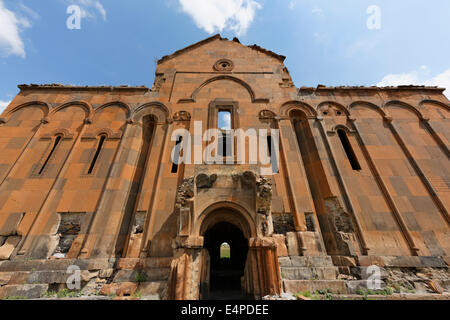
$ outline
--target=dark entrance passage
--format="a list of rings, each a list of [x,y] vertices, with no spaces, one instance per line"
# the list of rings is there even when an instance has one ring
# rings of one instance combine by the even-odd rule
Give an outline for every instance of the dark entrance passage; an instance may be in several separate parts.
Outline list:
[[[240,229],[228,222],[222,222],[215,225],[206,231],[204,238],[204,247],[208,250],[210,257],[210,286],[209,299],[215,300],[228,299],[244,299],[241,287],[241,277],[243,277],[248,250],[248,241],[244,236]]]

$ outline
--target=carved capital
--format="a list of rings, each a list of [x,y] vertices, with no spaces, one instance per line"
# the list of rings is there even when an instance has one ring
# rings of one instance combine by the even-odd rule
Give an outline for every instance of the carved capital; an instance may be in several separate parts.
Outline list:
[[[178,111],[180,112],[176,112],[173,117],[173,121],[189,121],[191,120],[191,116],[189,112],[185,111]]]

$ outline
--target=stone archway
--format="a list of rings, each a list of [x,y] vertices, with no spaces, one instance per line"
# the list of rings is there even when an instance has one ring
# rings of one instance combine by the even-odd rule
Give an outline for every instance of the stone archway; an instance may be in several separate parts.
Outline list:
[[[200,217],[200,227],[198,231],[203,240],[200,285],[200,299],[238,299],[259,298],[267,294],[273,294],[280,293],[281,286],[276,247],[270,237],[260,237],[257,233],[256,223],[245,210],[236,205],[225,203],[218,203],[206,210]],[[230,245],[230,261],[220,261],[219,252],[220,245],[225,242]]]
[[[249,240],[256,236],[255,223],[244,209],[235,204],[229,203],[218,203],[206,209],[200,216],[198,233],[203,239],[203,248],[202,252],[203,256],[201,268],[202,272],[200,287],[200,298],[217,300],[226,299],[244,299],[245,270],[248,260],[249,244]],[[229,259],[220,259],[220,246],[224,243],[230,244],[230,255]]]
[[[235,194],[238,189],[239,196],[230,201],[218,196],[213,182],[208,188],[196,186],[194,177],[186,179],[180,189],[177,207],[179,212],[178,223],[178,235],[174,242],[174,256],[169,277],[169,299],[240,299],[248,297],[257,299],[266,295],[280,294],[281,290],[281,279],[275,241],[271,236],[273,230],[270,210],[271,184],[262,178],[257,179],[247,172],[239,176],[214,175],[214,183],[226,183],[232,181],[229,192]],[[231,259],[228,266],[218,262],[218,251],[221,243],[230,243]],[[221,286],[220,272],[229,281],[232,286]],[[217,295],[217,291],[227,291]],[[223,187],[220,192],[225,193]]]
[[[202,299],[211,299],[215,300],[228,299],[241,299],[245,298],[242,293],[242,278],[244,277],[245,269],[248,253],[248,240],[237,226],[229,222],[219,222],[208,229],[204,235],[204,243],[203,248],[206,249],[209,257],[201,268],[210,268],[203,274],[209,275],[209,279],[202,279]],[[222,256],[220,251],[221,247],[225,242],[229,247],[228,255]]]

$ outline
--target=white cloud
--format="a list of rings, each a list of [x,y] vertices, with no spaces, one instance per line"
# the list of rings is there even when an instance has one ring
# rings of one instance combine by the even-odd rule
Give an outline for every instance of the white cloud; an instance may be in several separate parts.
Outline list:
[[[23,41],[20,34],[25,29],[31,27],[31,23],[29,19],[18,15],[5,7],[2,0],[0,0],[0,56],[5,57],[12,55],[16,55],[24,58],[26,57],[25,48]],[[26,8],[28,7],[22,6]]]
[[[19,4],[19,9],[35,20],[38,20],[40,17],[40,15],[33,10],[26,6],[22,3]]]
[[[3,112],[10,103],[12,101],[4,101],[0,100],[0,115]]]
[[[237,35],[241,35],[245,34],[254,19],[257,10],[261,9],[262,5],[257,0],[179,0],[182,10],[190,16],[198,27],[211,34],[218,31],[229,30],[234,31]]]
[[[419,69],[410,71],[411,72],[396,74],[390,74],[385,76],[376,86],[387,86],[410,85],[418,85],[435,86],[442,87],[447,89],[444,93],[450,98],[450,68],[441,73],[434,76],[430,77],[430,69],[426,66],[421,66]]]
[[[80,6],[81,10],[81,14],[83,18],[96,19],[96,15],[95,10],[99,13],[104,21],[106,21],[107,15],[107,13],[100,1],[94,0],[69,0],[70,3],[73,4]]]
[[[293,0],[289,2],[289,9],[291,9],[291,10],[295,8],[297,4],[297,1]]]

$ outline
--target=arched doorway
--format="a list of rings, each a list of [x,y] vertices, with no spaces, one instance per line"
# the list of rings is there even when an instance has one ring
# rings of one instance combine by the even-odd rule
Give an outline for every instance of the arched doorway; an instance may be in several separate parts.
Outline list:
[[[212,205],[205,209],[199,218],[195,233],[203,237],[203,254],[201,288],[201,299],[221,300],[222,299],[245,299],[242,283],[245,282],[246,271],[249,267],[249,240],[256,237],[256,225],[251,216],[244,208],[237,204],[229,202],[220,202]],[[221,248],[223,254],[224,244],[228,257],[221,256]]]
[[[241,280],[244,275],[245,268],[248,252],[248,240],[237,226],[229,222],[220,222],[213,225],[205,232],[204,239],[204,248],[208,251],[210,259],[209,282],[209,293],[206,298],[215,300],[226,299],[243,299]]]

